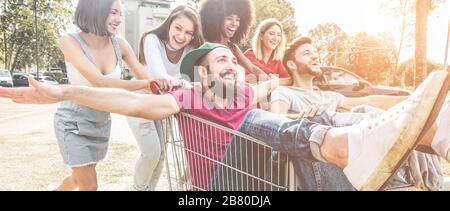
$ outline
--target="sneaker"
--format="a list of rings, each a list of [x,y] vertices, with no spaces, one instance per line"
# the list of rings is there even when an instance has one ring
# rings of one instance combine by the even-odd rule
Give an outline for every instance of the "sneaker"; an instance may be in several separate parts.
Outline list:
[[[432,149],[439,155],[445,159],[449,162],[450,162],[450,137],[449,133],[450,129],[450,99],[447,99],[440,113],[436,122],[437,122],[437,129],[434,137],[432,143]]]
[[[354,147],[349,155],[348,165],[344,168],[344,172],[351,183],[358,190],[380,190],[384,187],[418,143],[422,135],[422,131],[426,131],[434,122],[447,93],[447,77],[448,73],[445,71],[437,71],[432,73],[417,89],[414,93],[405,100],[373,119],[369,119],[365,120],[359,124],[351,127],[348,136],[348,140]]]

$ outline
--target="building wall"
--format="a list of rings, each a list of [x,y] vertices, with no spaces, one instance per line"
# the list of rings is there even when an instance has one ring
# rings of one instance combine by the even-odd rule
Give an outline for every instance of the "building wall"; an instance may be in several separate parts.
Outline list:
[[[124,20],[121,28],[118,33],[127,40],[130,44],[136,54],[138,53],[139,42],[141,34],[149,29],[157,26],[163,22],[169,15],[171,11],[170,6],[173,0],[123,0],[125,9]]]

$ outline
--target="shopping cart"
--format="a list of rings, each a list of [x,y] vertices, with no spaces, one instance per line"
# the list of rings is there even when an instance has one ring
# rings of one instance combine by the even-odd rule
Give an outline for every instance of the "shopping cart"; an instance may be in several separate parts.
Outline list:
[[[165,142],[166,160],[166,171],[170,190],[185,191],[281,191],[293,190],[294,171],[287,155],[276,151],[271,147],[260,141],[247,135],[207,120],[183,112],[167,118],[162,121],[163,131],[163,138]],[[159,93],[159,88],[156,83],[151,83],[152,93]]]
[[[288,165],[288,156],[277,152],[269,146],[247,135],[186,113],[180,113],[163,120],[163,126],[166,151],[166,167],[169,186],[170,190],[184,191],[188,190],[193,191],[280,191],[293,190],[289,185],[294,173]]]
[[[271,147],[260,141],[247,135],[193,115],[182,112],[162,120],[163,132],[162,137],[164,141],[166,169],[169,189],[177,191],[289,191],[303,189],[296,183],[300,181],[294,171],[294,165],[286,154],[278,152]],[[385,190],[412,190],[412,186],[406,182],[398,180],[390,184]],[[153,83],[151,88],[154,93],[159,93],[157,84]]]

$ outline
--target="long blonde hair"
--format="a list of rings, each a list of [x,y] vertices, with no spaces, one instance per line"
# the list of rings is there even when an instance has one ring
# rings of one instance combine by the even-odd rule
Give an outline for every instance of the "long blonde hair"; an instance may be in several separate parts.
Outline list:
[[[284,55],[284,52],[286,48],[286,40],[284,32],[282,26],[281,22],[275,19],[269,18],[271,19],[266,19],[261,22],[257,28],[254,36],[252,39],[252,49],[255,55],[258,60],[263,60],[263,45],[262,38],[265,32],[270,28],[275,25],[279,26],[281,30],[282,34],[282,36],[281,40],[279,44],[274,50],[271,56],[272,60],[282,60]]]

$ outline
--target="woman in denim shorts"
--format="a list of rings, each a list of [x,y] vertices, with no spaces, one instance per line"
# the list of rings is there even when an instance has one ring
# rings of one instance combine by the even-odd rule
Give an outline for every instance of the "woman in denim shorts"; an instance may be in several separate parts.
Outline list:
[[[131,81],[121,80],[123,73],[122,64],[123,60],[138,79],[150,79],[146,73],[144,67],[140,64],[129,45],[123,38],[116,37],[117,29],[122,20],[123,12],[123,6],[120,0],[99,0],[94,3],[90,0],[79,0],[75,14],[74,22],[81,32],[64,36],[60,39],[59,44],[65,58],[68,77],[71,84],[99,87],[112,87],[121,88],[133,91],[149,88],[149,80],[135,80]],[[97,190],[96,164],[106,157],[111,127],[110,114],[79,105],[69,101],[63,101],[56,113],[54,122],[55,132],[63,159],[65,164],[72,168],[72,175],[66,178],[57,189],[58,190]]]

